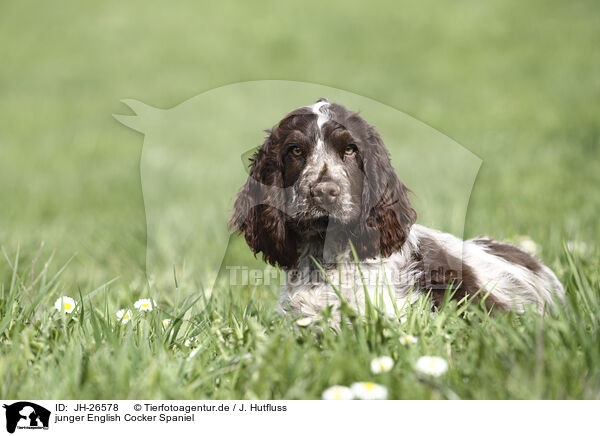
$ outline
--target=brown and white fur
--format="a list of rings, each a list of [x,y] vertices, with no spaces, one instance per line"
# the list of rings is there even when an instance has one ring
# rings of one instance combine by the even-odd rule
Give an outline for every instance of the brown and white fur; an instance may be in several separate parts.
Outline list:
[[[455,236],[415,224],[417,215],[409,201],[407,188],[398,178],[390,162],[388,151],[377,131],[357,114],[340,105],[322,99],[313,105],[299,108],[288,114],[271,130],[253,160],[248,179],[237,196],[230,226],[244,234],[248,244],[255,254],[261,252],[268,263],[279,266],[287,273],[287,281],[281,290],[280,309],[294,317],[315,317],[327,306],[339,306],[340,302],[332,284],[350,304],[362,311],[366,303],[364,289],[368,291],[370,300],[392,315],[422,294],[431,293],[432,307],[441,304],[447,291],[451,291],[453,298],[484,297],[487,304],[504,309],[521,311],[528,304],[536,305],[540,312],[565,296],[563,288],[553,272],[533,256],[512,245],[489,239],[474,239],[463,241]],[[351,249],[351,243],[359,260],[358,266]],[[322,267],[328,277],[323,276],[316,262]]]

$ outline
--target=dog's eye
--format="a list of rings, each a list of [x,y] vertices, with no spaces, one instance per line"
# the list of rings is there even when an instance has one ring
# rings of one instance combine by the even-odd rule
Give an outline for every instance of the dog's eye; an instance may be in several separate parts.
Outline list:
[[[301,156],[303,153],[301,148],[297,145],[295,144],[291,144],[288,149],[290,153],[294,156]]]
[[[357,146],[354,144],[349,144],[345,149],[344,151],[344,155],[347,156],[353,156],[357,151]]]

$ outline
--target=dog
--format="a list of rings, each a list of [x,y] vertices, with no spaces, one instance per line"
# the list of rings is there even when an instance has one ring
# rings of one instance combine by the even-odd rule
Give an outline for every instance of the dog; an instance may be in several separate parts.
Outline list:
[[[391,164],[389,154],[378,132],[357,113],[322,98],[312,105],[298,108],[289,113],[273,128],[267,131],[267,137],[252,160],[248,179],[237,194],[229,227],[243,234],[254,255],[261,252],[265,261],[284,270],[287,278],[281,289],[279,311],[294,317],[317,318],[322,310],[332,306],[335,313],[344,300],[363,314],[367,304],[375,304],[390,316],[396,316],[422,295],[429,295],[432,310],[441,305],[445,298],[484,300],[484,304],[507,310],[523,311],[527,305],[533,305],[542,313],[564,297],[564,289],[554,273],[538,259],[513,245],[486,238],[463,240],[451,235],[416,224],[417,215],[409,200],[409,190],[399,179]]]

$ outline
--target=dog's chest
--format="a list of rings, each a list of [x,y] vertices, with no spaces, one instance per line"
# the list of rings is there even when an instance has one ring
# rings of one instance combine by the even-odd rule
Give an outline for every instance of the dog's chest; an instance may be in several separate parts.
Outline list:
[[[281,287],[280,302],[280,311],[295,317],[316,317],[319,312],[331,305],[337,310],[340,305],[340,296],[353,308],[364,314],[367,295],[372,304],[393,316],[404,305],[410,295],[411,301],[417,298],[416,292],[411,293],[414,288],[415,278],[409,275],[401,277],[407,270],[402,259],[393,256],[385,260],[379,259],[360,263],[360,269],[353,261],[341,262],[335,267],[329,267],[322,271],[310,265],[303,265],[298,269],[287,271],[286,276],[286,283]]]

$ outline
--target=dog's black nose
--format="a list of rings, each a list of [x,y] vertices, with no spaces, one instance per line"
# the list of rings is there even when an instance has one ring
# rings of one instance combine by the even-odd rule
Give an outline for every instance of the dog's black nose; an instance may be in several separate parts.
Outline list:
[[[333,182],[328,181],[317,183],[311,190],[311,195],[313,199],[317,204],[324,205],[329,205],[334,204],[336,200],[340,193],[339,187]]]

